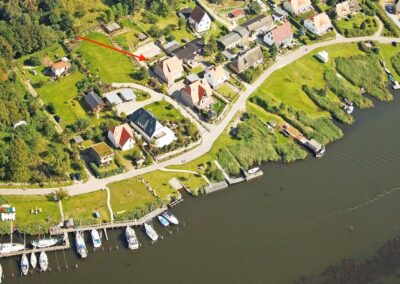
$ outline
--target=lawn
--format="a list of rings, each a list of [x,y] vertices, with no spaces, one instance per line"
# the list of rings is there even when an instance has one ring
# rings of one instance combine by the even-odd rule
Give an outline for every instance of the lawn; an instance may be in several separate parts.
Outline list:
[[[106,222],[110,221],[110,216],[106,201],[107,201],[107,195],[106,191],[99,190],[91,193],[74,196],[68,198],[62,201],[63,208],[64,214],[65,219],[71,218],[75,220],[75,224],[86,224],[90,223],[90,224],[102,222]],[[95,219],[93,214],[96,210],[100,213],[101,217],[97,219]]]
[[[144,30],[137,24],[133,23],[130,19],[126,18],[120,21],[120,23],[127,31],[127,32],[120,34],[118,34],[113,37],[120,46],[124,49],[130,51],[134,50],[134,48],[139,42],[138,38],[136,36],[137,33],[144,32]]]
[[[216,91],[230,101],[232,101],[236,98],[238,94],[229,86],[229,82],[228,84],[227,82],[217,87]]]
[[[78,32],[84,31],[90,28],[98,25],[98,18],[102,16],[102,15],[108,8],[104,3],[104,1],[100,0],[86,1],[88,0],[62,0],[63,3],[67,10],[71,12],[74,16],[74,26],[76,31]]]
[[[182,114],[175,108],[169,103],[165,101],[159,101],[145,106],[144,109],[145,109],[150,112],[160,121],[173,121],[173,122],[182,120],[184,118]]]
[[[139,181],[137,177],[128,179],[117,182],[112,183],[107,186],[111,192],[111,207],[116,215],[121,212],[133,210],[132,209],[144,206],[146,203],[154,201],[156,199],[150,192],[143,183]]]
[[[400,79],[400,74],[398,74],[393,66],[393,63],[391,62],[391,58],[396,55],[400,52],[400,47],[398,46],[393,46],[390,44],[378,44],[378,45],[380,49],[380,54],[386,64],[387,68],[390,69],[392,74],[395,78],[395,79],[399,81]]]
[[[75,52],[80,55],[81,61],[88,69],[90,73],[96,76],[98,75],[102,81],[107,83],[118,82],[134,82],[130,74],[135,71],[134,65],[127,56],[120,53],[100,46],[86,41],[82,41],[79,47]],[[111,41],[103,34],[95,32],[90,32],[86,37],[99,42],[112,46]]]
[[[373,35],[378,29],[378,24],[374,16],[369,16],[359,13],[354,16],[348,19],[335,20],[333,22],[338,31],[343,35],[347,37],[364,36]]]

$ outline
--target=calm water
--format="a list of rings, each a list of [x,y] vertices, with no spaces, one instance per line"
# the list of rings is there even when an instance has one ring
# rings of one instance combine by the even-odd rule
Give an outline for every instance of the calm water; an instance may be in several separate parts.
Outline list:
[[[165,238],[152,246],[141,232],[137,232],[144,246],[137,252],[128,251],[123,242],[121,230],[109,231],[110,239],[105,245],[106,251],[90,252],[87,260],[81,262],[71,250],[64,256],[62,252],[50,255],[51,273],[42,274],[37,272],[27,277],[20,277],[15,260],[1,260],[6,276],[5,283],[108,283],[115,281],[126,283],[290,283],[304,275],[319,275],[327,266],[335,264],[345,258],[364,258],[373,255],[381,244],[393,238],[400,228],[400,97],[390,104],[378,104],[374,109],[356,113],[357,124],[345,129],[345,138],[327,147],[327,156],[320,159],[311,158],[289,165],[277,164],[264,166],[264,177],[253,182],[238,185],[216,194],[194,199],[186,196],[184,204],[174,210],[179,219],[186,224],[171,234],[156,224],[156,228]],[[11,279],[11,270],[18,275]],[[78,262],[78,269],[72,268]],[[70,267],[66,271],[65,262]]]

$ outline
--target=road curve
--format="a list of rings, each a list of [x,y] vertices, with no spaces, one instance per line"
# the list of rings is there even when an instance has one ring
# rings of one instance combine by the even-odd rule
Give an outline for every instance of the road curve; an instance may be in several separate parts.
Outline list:
[[[309,46],[304,46],[288,54],[278,57],[275,63],[266,70],[255,82],[248,86],[245,92],[240,95],[239,99],[235,102],[226,116],[221,122],[210,130],[203,133],[202,143],[197,147],[191,150],[169,160],[140,169],[133,169],[127,172],[103,179],[94,179],[87,182],[74,184],[64,188],[72,195],[77,195],[91,192],[105,188],[108,183],[130,178],[173,165],[180,165],[191,161],[208,152],[216,140],[226,128],[237,112],[242,109],[250,95],[275,71],[289,64],[318,48],[336,44],[356,42],[368,40],[376,41],[383,43],[400,42],[400,38],[389,38],[378,36],[347,38],[339,37],[335,39],[323,42],[316,43]],[[2,195],[42,195],[51,193],[58,189],[59,188],[33,189],[26,190],[22,189],[0,189]]]

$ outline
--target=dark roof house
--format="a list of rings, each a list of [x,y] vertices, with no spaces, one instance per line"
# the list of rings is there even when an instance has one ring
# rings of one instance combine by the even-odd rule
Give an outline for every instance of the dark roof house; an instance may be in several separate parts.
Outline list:
[[[239,73],[240,73],[246,70],[251,67],[255,67],[259,64],[263,62],[264,59],[262,51],[259,45],[247,51],[241,55],[235,60],[230,63],[229,66],[234,72]]]
[[[157,128],[159,123],[157,119],[154,115],[143,108],[140,108],[127,117],[130,122],[132,122],[142,130],[148,137],[152,137],[155,132]]]
[[[171,52],[171,55],[177,56],[180,59],[187,63],[192,60],[200,53],[201,53],[205,45],[202,39],[194,39],[186,44],[186,45],[180,47],[176,49]]]
[[[84,100],[86,104],[91,112],[101,111],[105,106],[105,104],[102,100],[94,91],[90,91],[87,95],[84,96]]]
[[[200,22],[206,14],[206,13],[203,9],[198,6],[197,5],[190,15],[190,19],[194,21],[196,23],[200,23]]]

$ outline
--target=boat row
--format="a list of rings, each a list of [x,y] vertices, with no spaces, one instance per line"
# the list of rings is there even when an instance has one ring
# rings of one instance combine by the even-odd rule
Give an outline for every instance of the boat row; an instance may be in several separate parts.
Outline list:
[[[43,251],[41,251],[39,257],[39,261],[38,263],[37,257],[35,252],[32,252],[28,261],[28,257],[25,253],[22,255],[21,262],[21,270],[23,275],[27,275],[29,271],[30,264],[33,269],[36,269],[37,264],[39,263],[39,265],[40,271],[46,272],[48,268],[48,263],[49,265],[47,254]]]
[[[11,242],[9,243],[1,243],[0,246],[0,254],[5,254],[12,253],[24,250],[25,249],[25,245],[20,243],[15,243]],[[44,239],[41,239],[32,241],[31,243],[34,249],[35,248],[39,248],[37,249],[50,247],[59,243],[59,239],[57,238],[48,238]]]

